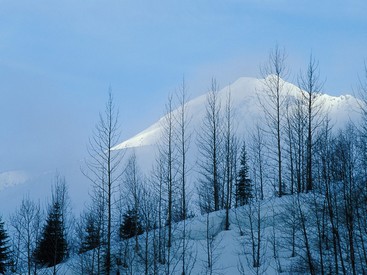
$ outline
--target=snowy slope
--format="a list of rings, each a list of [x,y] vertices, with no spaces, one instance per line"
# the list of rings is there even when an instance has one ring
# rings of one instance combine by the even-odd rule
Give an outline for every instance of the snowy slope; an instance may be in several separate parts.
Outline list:
[[[234,127],[237,131],[238,137],[246,139],[253,130],[256,124],[263,125],[264,121],[263,109],[259,102],[259,98],[265,96],[264,91],[264,79],[242,77],[232,84],[220,90],[218,94],[218,98],[221,103],[221,115],[224,116],[225,105],[229,92],[231,94],[234,122]],[[147,173],[157,153],[156,150],[163,133],[163,123],[166,117],[163,117],[152,125],[138,134],[114,147],[115,150],[123,150],[134,151],[145,168]],[[358,105],[357,99],[350,95],[332,96],[325,94],[321,94],[318,100],[323,103],[323,109],[328,112],[331,123],[335,129],[342,127],[349,121],[355,122],[359,120]],[[197,158],[196,136],[198,131],[202,128],[202,124],[205,116],[206,100],[206,94],[191,100],[187,104],[187,116],[190,121],[187,133],[191,135],[191,155],[192,161]],[[283,82],[283,96],[287,96],[291,99],[301,97],[301,92],[298,87],[288,82]],[[173,116],[177,113],[179,109],[173,110]]]
[[[219,91],[218,97],[222,105],[222,116],[224,112],[224,107],[229,91],[231,94],[234,117],[234,122],[238,137],[247,138],[257,123],[263,123],[263,111],[258,99],[263,96],[264,80],[244,77]],[[34,200],[41,199],[41,203],[49,198],[55,172],[53,171],[37,175],[23,171],[5,171],[0,174],[0,213],[7,218],[19,205],[22,198],[29,195]],[[243,254],[244,238],[240,236],[236,225],[237,217],[233,209],[231,213],[231,231],[222,231],[224,212],[211,213],[211,228],[215,231],[218,257],[218,272],[226,274],[238,274],[239,261],[248,261]],[[117,145],[114,149],[126,151],[125,161],[130,153],[135,152],[137,156],[138,164],[144,172],[149,173],[151,169],[157,154],[157,148],[163,133],[162,121],[166,118],[162,117],[161,119],[148,128],[129,139]],[[360,117],[358,111],[358,101],[353,96],[347,95],[337,97],[324,94],[319,96],[329,114],[332,123],[335,129],[342,127],[349,121],[356,122]],[[201,128],[205,116],[206,94],[188,101],[187,108],[187,114],[190,119],[190,123],[187,132],[192,135],[190,150],[188,155],[191,168],[192,189],[194,189],[197,173],[194,168],[197,157],[196,135]],[[58,172],[65,176],[70,188],[70,195],[74,211],[78,212],[82,209],[89,198],[88,192],[89,183],[80,172],[80,163],[74,163],[68,169],[64,169]],[[206,216],[200,216],[189,221],[187,225],[190,245],[197,255],[197,260],[194,266],[193,273],[198,274],[205,271],[203,267],[205,263],[205,226]],[[272,215],[266,209],[279,208],[284,202],[278,199],[269,199],[262,206],[267,221]],[[296,98],[300,95],[299,87],[285,81],[284,86],[285,96]],[[267,264],[266,274],[276,274],[275,265],[271,260],[271,253],[267,252],[265,258],[270,260]],[[62,265],[66,274],[73,274],[70,266],[76,258]],[[266,236],[270,235],[271,228],[265,223],[264,228]],[[284,267],[289,261],[288,256],[284,256]],[[271,251],[270,243],[266,242],[267,250]],[[251,273],[251,269],[246,271]],[[246,208],[242,209],[246,212]]]
[[[261,107],[258,102],[258,97],[263,97],[264,80],[244,77],[239,79],[235,82],[219,91],[218,97],[222,105],[221,112],[224,113],[224,107],[229,91],[231,94],[234,117],[234,125],[237,130],[238,137],[246,138],[252,130],[256,123],[262,123],[263,112]],[[5,216],[13,211],[14,207],[18,206],[22,198],[27,195],[35,199],[41,199],[41,202],[50,196],[51,186],[54,180],[55,171],[51,171],[36,174],[25,171],[3,171],[0,175],[0,212]],[[132,151],[136,153],[139,165],[145,173],[149,173],[151,169],[157,154],[157,147],[163,132],[162,123],[165,117],[163,117],[151,126],[129,139],[121,143],[114,148],[117,150],[127,150],[125,160]],[[325,105],[329,111],[331,120],[335,127],[342,126],[349,120],[355,121],[359,118],[357,101],[354,97],[347,95],[338,97],[326,95],[321,95]],[[90,182],[80,173],[80,162],[76,162],[59,170],[60,173],[65,176],[66,180],[69,185],[72,203],[77,212],[84,207],[85,203],[89,198],[88,191]],[[191,121],[186,132],[192,134],[190,149],[188,156],[191,168],[194,167],[197,157],[196,134],[201,128],[205,114],[206,98],[206,94],[188,101],[187,108],[188,117]],[[299,88],[290,83],[284,82],[284,89],[290,97],[294,97],[299,96]],[[195,169],[192,169],[191,177],[195,177]]]
[[[238,131],[239,135],[243,135],[257,123],[261,123],[262,113],[262,108],[259,103],[258,97],[264,96],[264,80],[252,78],[242,77],[232,84],[222,89],[219,93],[219,99],[222,104],[222,112],[224,112],[224,106],[228,93],[231,92],[232,103],[235,114],[235,120],[238,126]],[[343,126],[349,119],[353,121],[359,118],[357,111],[358,107],[357,99],[350,95],[334,96],[323,94],[319,96],[325,107],[329,112],[332,123],[338,126]],[[157,145],[163,132],[162,124],[164,120],[164,116],[161,119],[146,129],[129,139],[121,143],[115,147],[116,150],[151,145]],[[187,103],[188,117],[191,117],[190,130],[200,129],[200,127],[205,115],[206,94],[192,100]],[[283,91],[291,97],[295,97],[300,96],[300,91],[298,87],[290,83],[285,82]],[[178,113],[178,109],[172,112]]]
[[[233,103],[234,110],[238,112],[237,117],[242,117],[241,122],[245,122],[240,124],[247,124],[246,122],[251,122],[254,118],[258,118],[260,115],[256,91],[261,91],[262,81],[252,78],[241,78],[231,85],[224,88],[219,92],[218,97],[222,105],[222,111],[226,101],[227,95],[230,90]],[[162,124],[165,118],[163,116],[161,119],[145,130],[139,133],[135,136],[123,142],[115,147],[116,150],[128,148],[145,146],[150,145],[157,145],[162,134],[163,130]],[[195,129],[198,129],[205,115],[206,98],[206,94],[203,95],[192,100],[187,103],[187,107],[188,117],[191,119],[189,132],[195,132]],[[178,108],[172,112],[175,114],[178,112]]]
[[[281,269],[283,274],[307,274],[303,272],[297,273],[294,269],[303,259],[299,256],[291,257],[289,238],[287,238],[289,224],[287,211],[294,202],[295,198],[291,196],[285,196],[281,198],[273,197],[262,201],[257,205],[253,204],[251,208],[247,205],[241,207],[230,209],[229,214],[230,227],[228,231],[224,230],[225,218],[225,211],[223,210],[190,218],[186,222],[186,264],[191,274],[229,274],[233,275],[248,274],[280,274],[279,269]],[[260,209],[261,237],[261,266],[257,269],[252,266],[252,255],[249,222],[249,217],[257,214],[258,209]],[[173,250],[171,274],[182,275],[182,261],[180,256],[182,252],[182,240],[183,222],[173,224]],[[79,274],[81,263],[85,262],[85,255],[75,255],[57,267],[62,274],[68,275]],[[132,257],[128,260],[131,265],[130,269],[120,269],[120,274],[144,274],[144,262],[138,257]],[[125,243],[113,241],[113,253],[117,254],[125,248]],[[213,263],[211,273],[208,267],[208,244],[207,235],[211,238],[209,251],[212,255]],[[144,255],[146,235],[139,235],[140,253]],[[273,257],[273,239],[274,233],[277,238],[277,244],[278,260]],[[135,248],[135,241],[133,237],[128,243],[130,254]],[[165,265],[158,265],[158,274],[165,274]],[[150,251],[152,248],[153,230],[148,235]],[[300,197],[301,201],[309,199],[310,195],[304,194]],[[48,268],[48,274],[52,274],[52,268]]]

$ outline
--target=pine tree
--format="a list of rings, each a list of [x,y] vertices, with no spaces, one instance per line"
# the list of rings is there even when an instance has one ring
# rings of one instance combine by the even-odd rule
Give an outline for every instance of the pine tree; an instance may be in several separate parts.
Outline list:
[[[42,237],[36,248],[34,255],[35,259],[37,263],[43,266],[51,267],[56,265],[61,262],[66,258],[67,254],[67,244],[64,227],[62,215],[62,211],[59,203],[55,202],[52,206],[47,219],[46,224],[43,229]]]
[[[8,244],[9,238],[5,230],[4,225],[4,221],[3,223],[0,215],[0,274],[5,274],[9,265],[10,259],[10,248]]]
[[[126,213],[123,216],[123,222],[120,226],[120,238],[124,240],[131,238],[135,236],[140,235],[143,233],[143,229],[140,220],[139,216],[136,210],[132,209],[128,209]]]
[[[237,178],[236,183],[236,206],[241,206],[247,204],[248,204],[250,199],[253,198],[253,192],[252,181],[249,177],[249,172],[248,159],[246,147],[245,142],[244,143],[241,150],[240,163],[240,167]]]
[[[83,253],[90,250],[94,249],[100,246],[101,243],[100,238],[100,233],[96,223],[97,223],[95,218],[90,213],[87,218],[85,230],[86,235],[84,236],[83,241],[79,250],[79,253]]]

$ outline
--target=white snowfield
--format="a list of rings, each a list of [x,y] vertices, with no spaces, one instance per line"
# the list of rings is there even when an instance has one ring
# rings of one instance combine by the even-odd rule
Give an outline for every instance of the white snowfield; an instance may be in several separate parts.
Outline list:
[[[246,136],[249,132],[257,123],[262,124],[263,112],[262,107],[259,103],[259,98],[265,96],[264,92],[265,88],[264,83],[264,79],[259,79],[246,77],[242,77],[230,85],[220,90],[218,94],[218,98],[221,103],[221,111],[224,116],[226,100],[230,92],[231,95],[233,113],[239,136]],[[329,117],[333,125],[342,126],[349,120],[353,121],[359,118],[358,107],[358,100],[354,97],[350,95],[332,96],[325,94],[320,94],[317,100],[324,105],[324,110],[329,112]],[[146,129],[129,139],[115,146],[114,150],[120,150],[128,148],[136,148],[149,145],[157,145],[163,133],[163,125],[165,118],[164,116],[155,123]],[[195,132],[200,130],[202,122],[205,116],[206,100],[206,94],[191,100],[187,104],[187,116],[190,120],[188,132]],[[302,96],[300,88],[288,82],[283,82],[282,96],[292,98],[298,98]],[[180,111],[177,109],[173,111],[173,116]]]
[[[225,109],[228,96],[230,95],[231,99],[233,122],[233,127],[240,142],[243,140],[249,141],[252,134],[258,125],[261,127],[267,127],[264,117],[264,110],[260,103],[261,99],[266,96],[265,87],[265,81],[270,79],[258,79],[247,77],[242,77],[230,85],[223,88],[218,92],[218,100],[220,103],[220,116],[225,117]],[[165,115],[155,123],[146,129],[129,139],[115,146],[113,149],[126,151],[126,159],[132,151],[135,153],[139,166],[143,172],[147,174],[151,173],[152,167],[156,162],[157,156],[159,155],[158,148],[164,133],[164,124],[166,120]],[[188,176],[190,179],[188,188],[193,194],[192,202],[198,199],[195,195],[198,182],[198,168],[199,152],[197,140],[198,133],[203,130],[203,122],[206,116],[207,94],[205,94],[187,102],[186,111],[186,117],[189,122],[186,131],[187,136],[190,136],[189,148],[187,155],[187,164],[190,171]],[[356,98],[350,95],[334,96],[320,93],[317,97],[315,102],[316,106],[322,106],[321,114],[327,113],[330,120],[330,124],[336,132],[339,128],[343,127],[349,122],[357,122],[360,118],[359,108],[360,104]],[[287,100],[290,109],[296,100],[303,97],[302,92],[300,88],[288,82],[281,80],[283,88],[281,92],[281,97]],[[173,117],[178,115],[180,107],[172,111]]]

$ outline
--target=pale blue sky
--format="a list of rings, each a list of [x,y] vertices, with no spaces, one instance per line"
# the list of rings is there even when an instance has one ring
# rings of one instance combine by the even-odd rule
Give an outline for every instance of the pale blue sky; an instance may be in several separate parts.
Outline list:
[[[205,92],[213,75],[222,87],[242,76],[259,76],[259,66],[266,61],[267,55],[276,43],[286,48],[291,75],[288,80],[293,81],[301,68],[305,66],[311,52],[319,60],[322,79],[326,79],[324,90],[335,95],[351,92],[363,67],[364,60],[367,56],[367,1],[305,1],[269,0],[219,1],[215,0],[197,1],[112,1],[108,0],[100,1],[36,1],[0,0],[0,172],[17,169],[59,169],[84,157],[86,145],[99,113],[103,109],[110,84],[121,112],[122,139],[129,137],[153,123],[163,114],[165,101],[169,93],[175,90],[184,75],[192,98]]]

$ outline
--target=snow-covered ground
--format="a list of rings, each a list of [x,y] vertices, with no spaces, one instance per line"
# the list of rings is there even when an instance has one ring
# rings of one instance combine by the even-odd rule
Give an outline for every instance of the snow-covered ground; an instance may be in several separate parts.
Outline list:
[[[291,257],[291,241],[289,235],[289,209],[294,207],[296,197],[288,196],[280,198],[270,198],[260,202],[229,210],[230,224],[230,230],[224,230],[225,218],[225,211],[223,210],[190,218],[186,222],[186,257],[188,274],[277,274],[306,274],[298,271],[301,266],[298,262],[302,260],[299,256]],[[174,225],[171,265],[171,274],[182,274],[182,243],[183,221]],[[260,265],[257,269],[253,267],[253,256],[249,216],[253,217],[253,224],[258,223],[256,218],[258,209],[260,209],[260,222],[261,226],[260,233]],[[60,273],[65,275],[80,274],[81,261],[86,259],[86,255],[75,255],[57,267]],[[120,268],[121,274],[144,274],[144,261],[136,254],[129,262],[130,268]],[[113,246],[113,253],[118,256],[128,243],[128,252],[133,253],[136,242],[133,238],[127,241],[114,241]],[[145,235],[140,235],[139,239],[140,253],[144,256],[145,246]],[[149,249],[152,250],[153,230],[149,234]],[[165,265],[159,264],[159,274],[165,274]],[[208,252],[213,262],[211,268],[208,267]],[[308,195],[301,195],[300,201],[306,200]],[[297,249],[302,246],[298,238]],[[253,234],[257,234],[255,224]],[[274,246],[275,244],[276,255],[274,255]],[[51,274],[52,268],[47,271]],[[149,260],[153,258],[152,253]],[[152,265],[149,271],[152,272]],[[308,207],[304,206],[305,211]],[[89,251],[89,255],[93,254]]]

